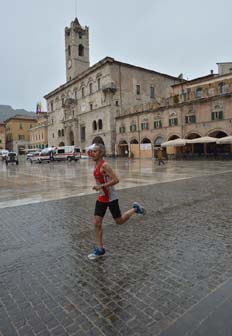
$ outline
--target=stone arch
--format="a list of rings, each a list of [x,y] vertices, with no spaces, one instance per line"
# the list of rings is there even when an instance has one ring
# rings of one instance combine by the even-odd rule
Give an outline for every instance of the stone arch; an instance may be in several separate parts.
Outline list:
[[[135,138],[134,138],[130,140],[130,144],[139,144],[138,140]]]
[[[129,152],[129,148],[128,144],[126,140],[121,140],[119,141],[118,150],[118,155],[124,157],[128,157]]]
[[[145,138],[142,139],[141,144],[147,144],[151,143],[151,140],[150,139],[145,137]]]
[[[195,139],[200,137],[202,136],[198,133],[196,132],[192,132],[190,133],[186,136],[184,137],[187,139]]]
[[[59,143],[59,147],[61,147],[65,146],[65,143],[63,141]]]
[[[99,136],[97,136],[93,139],[92,144],[96,143],[95,144],[96,144],[99,143],[97,144],[101,144],[105,145],[103,139]]]
[[[228,136],[227,132],[226,132],[222,130],[213,130],[209,132],[208,135],[212,137],[218,138],[222,138],[223,137]]]
[[[170,135],[168,138],[168,142],[170,140],[174,140],[180,138],[180,136],[175,134],[172,134],[174,135]]]

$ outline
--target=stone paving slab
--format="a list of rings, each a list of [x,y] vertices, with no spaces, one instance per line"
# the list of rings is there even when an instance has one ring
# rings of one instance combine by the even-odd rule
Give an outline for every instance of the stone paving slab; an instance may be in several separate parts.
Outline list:
[[[94,241],[93,226],[91,222],[96,195],[91,195],[41,203],[1,209],[0,238],[0,336],[91,335],[135,335],[159,335],[166,331],[188,311],[212,293],[232,276],[231,256],[232,252],[232,209],[231,205],[232,193],[232,172],[213,176],[202,177],[123,190],[119,191],[121,207],[123,211],[130,207],[132,201],[136,200],[146,205],[149,214],[144,218],[135,216],[127,223],[122,226],[115,225],[108,213],[104,225],[104,234],[107,256],[97,261],[88,261],[87,254],[91,251]]]

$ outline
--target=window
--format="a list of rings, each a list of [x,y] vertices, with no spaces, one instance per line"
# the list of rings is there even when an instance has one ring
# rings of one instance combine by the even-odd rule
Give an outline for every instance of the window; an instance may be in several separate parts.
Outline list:
[[[84,97],[85,93],[84,88],[83,86],[81,90],[82,90],[82,97]]]
[[[197,88],[195,92],[195,97],[197,98],[201,98],[202,96],[202,88]]]
[[[61,132],[62,136],[64,136],[64,130],[63,128]]]
[[[136,85],[136,94],[139,95],[140,95],[140,85]]]
[[[53,107],[54,109],[53,102],[53,101],[51,101],[51,110],[53,113]]]
[[[155,120],[154,123],[154,127],[155,129],[160,128],[162,128],[162,121],[160,120]]]
[[[188,124],[192,123],[196,123],[196,116],[195,115],[191,115],[189,116],[185,116],[185,123]]]
[[[68,55],[70,58],[71,54],[71,48],[69,44],[68,49]]]
[[[80,44],[78,47],[78,55],[80,56],[84,56],[84,46]]]
[[[125,133],[125,126],[121,126],[119,129],[119,133],[122,133],[120,134]]]
[[[224,82],[220,82],[222,83],[219,83],[219,93],[221,94],[225,94],[226,92],[226,84]]]
[[[79,39],[82,39],[82,33],[79,33]]]
[[[99,77],[97,81],[98,89],[99,91],[101,88],[101,79]]]
[[[103,128],[102,120],[100,118],[98,121],[98,128],[101,129]]]
[[[94,104],[90,103],[90,108],[91,112],[93,109],[93,105]]]
[[[76,88],[74,92],[75,100],[77,100],[77,92]]]
[[[137,124],[131,124],[130,126],[130,130],[131,132],[135,132],[137,128],[136,125]]]
[[[149,128],[148,121],[143,121],[141,124],[141,130],[145,130]]]
[[[20,140],[24,140],[25,139],[24,135],[18,135],[18,139]]]
[[[96,131],[97,129],[97,123],[94,119],[93,124],[93,130]]]
[[[116,107],[117,106],[119,106],[119,101],[117,99],[115,102]]]
[[[81,138],[81,142],[84,142],[86,138],[85,133],[85,126],[81,126],[80,130],[81,132],[80,131]]]
[[[58,137],[62,136],[61,135],[61,131],[59,129],[58,131]]]
[[[23,126],[20,122],[19,128],[22,129],[23,129]]]
[[[150,88],[150,98],[155,98],[155,89],[152,85]]]
[[[211,118],[212,122],[214,120],[222,120],[223,118],[223,111],[218,111],[216,112],[212,112],[211,114]]]
[[[90,96],[93,92],[93,83],[90,83],[89,86],[89,90]]]
[[[169,121],[169,126],[174,126],[178,125],[178,118],[170,118]]]
[[[53,139],[54,137],[54,132],[52,135]]]

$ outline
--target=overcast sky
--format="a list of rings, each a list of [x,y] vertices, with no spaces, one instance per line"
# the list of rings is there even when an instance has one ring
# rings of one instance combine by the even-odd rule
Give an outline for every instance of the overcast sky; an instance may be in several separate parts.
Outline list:
[[[208,74],[212,68],[217,73],[217,62],[225,62],[232,61],[232,26],[231,22],[232,0],[140,0],[119,0],[115,1],[101,0],[0,0],[0,46],[1,50],[0,75],[0,104],[10,105],[14,108],[24,108],[31,111],[35,111],[36,101],[42,101],[43,109],[46,110],[46,103],[43,96],[65,82],[64,28],[77,16],[81,25],[89,27],[90,39],[90,65],[94,64],[106,56],[111,56],[117,60],[172,75],[177,76],[182,73],[186,79],[190,79]]]

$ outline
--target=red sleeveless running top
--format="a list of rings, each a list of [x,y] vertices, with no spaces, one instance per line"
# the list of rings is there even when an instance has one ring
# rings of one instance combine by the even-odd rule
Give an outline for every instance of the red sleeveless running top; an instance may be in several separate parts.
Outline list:
[[[109,187],[103,187],[103,188],[99,190],[98,201],[101,202],[107,203],[117,199],[117,195],[112,185]],[[106,161],[105,160],[101,160],[95,168],[93,173],[96,181],[96,184],[99,185],[103,184],[110,181],[110,177],[101,173],[101,168]]]

